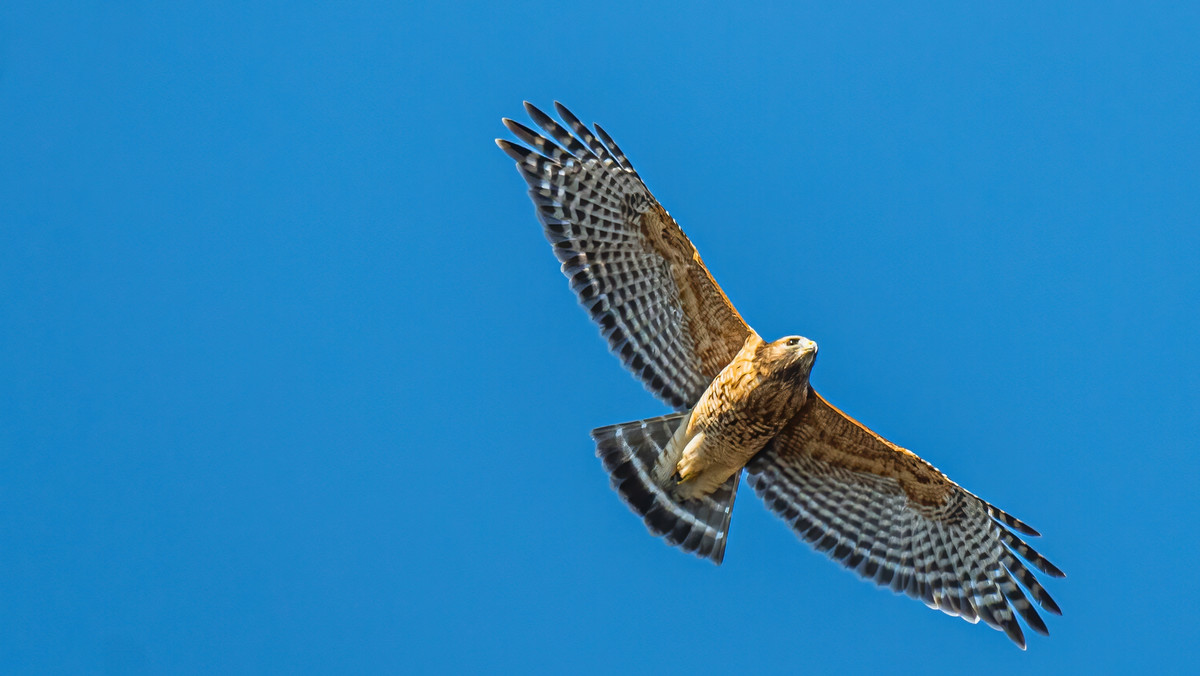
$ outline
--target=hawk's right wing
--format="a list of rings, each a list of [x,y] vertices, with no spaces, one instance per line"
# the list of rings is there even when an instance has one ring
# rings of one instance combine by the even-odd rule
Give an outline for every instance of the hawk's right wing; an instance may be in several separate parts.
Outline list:
[[[930,464],[909,451],[887,441],[836,408],[811,389],[804,407],[786,428],[747,464],[748,480],[768,507],[787,522],[798,536],[863,577],[973,623],[979,620],[1004,632],[1023,649],[1026,642],[1015,616],[1019,615],[1038,633],[1047,634],[1047,628],[1018,582],[1039,606],[1054,614],[1062,614],[1057,605],[1017,554],[1048,576],[1061,577],[1065,575],[1013,532],[1037,536],[1031,527],[958,486]]]
[[[663,207],[655,200],[618,146],[597,124],[594,133],[561,104],[554,104],[567,129],[527,102],[525,108],[544,134],[506,118],[503,123],[529,147],[498,139],[496,144],[516,161],[546,234],[576,295],[600,328],[613,353],[655,394],[678,411],[690,408],[724,366],[731,362],[751,331],[705,267],[693,245]]]

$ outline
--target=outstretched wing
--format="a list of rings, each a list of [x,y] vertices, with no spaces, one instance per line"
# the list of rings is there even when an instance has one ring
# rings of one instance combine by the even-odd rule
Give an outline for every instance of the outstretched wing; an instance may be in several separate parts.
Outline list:
[[[807,404],[789,426],[747,465],[748,479],[757,494],[803,539],[863,577],[973,623],[979,620],[1004,632],[1023,649],[1026,641],[1015,616],[1019,614],[1032,629],[1046,635],[1047,628],[1018,582],[1042,608],[1058,616],[1062,611],[1016,554],[1047,575],[1062,578],[1063,573],[1012,532],[1037,536],[1037,531],[958,486],[930,464],[910,452],[887,441],[835,408],[810,388]]]
[[[527,147],[498,138],[497,145],[514,159],[527,184],[539,218],[574,292],[600,328],[613,353],[655,394],[678,411],[693,405],[720,370],[732,360],[751,331],[711,276],[691,243],[667,212],[651,194],[620,149],[597,124],[594,134],[560,103],[554,106],[569,130],[529,103],[524,105],[543,134],[506,118],[503,122]]]

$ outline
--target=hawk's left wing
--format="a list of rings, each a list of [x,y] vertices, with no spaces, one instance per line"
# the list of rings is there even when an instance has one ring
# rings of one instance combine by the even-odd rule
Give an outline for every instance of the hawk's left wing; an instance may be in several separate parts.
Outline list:
[[[601,330],[612,352],[654,393],[678,411],[692,407],[713,379],[738,352],[751,331],[705,267],[697,251],[667,211],[654,198],[621,150],[597,124],[594,133],[560,103],[555,108],[569,130],[527,102],[524,107],[543,133],[506,118],[503,122],[527,147],[498,138],[497,145],[514,159],[527,184],[541,222],[573,290]]]
[[[1002,630],[1023,649],[1026,642],[1013,610],[1035,631],[1046,635],[1047,628],[1017,581],[1044,610],[1061,615],[1060,609],[1016,553],[1048,576],[1063,577],[1063,573],[1015,534],[1038,535],[1031,527],[966,491],[918,456],[885,440],[833,406],[811,389],[803,411],[747,465],[748,480],[770,509],[785,520],[802,539],[865,578],[974,623],[981,619],[991,627]]]

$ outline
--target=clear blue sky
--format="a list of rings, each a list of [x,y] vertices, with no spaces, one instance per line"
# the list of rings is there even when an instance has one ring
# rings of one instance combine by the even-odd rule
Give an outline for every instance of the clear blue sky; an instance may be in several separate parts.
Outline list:
[[[167,673],[625,672],[1064,673],[1194,668],[1197,657],[1200,368],[1200,11],[1196,4],[896,3],[791,3],[733,10],[731,3],[538,5],[255,3],[19,2],[0,21],[0,673]],[[1048,585],[1066,613],[1021,653],[1002,636],[876,589],[814,553],[743,489],[722,568],[679,553],[650,536],[609,488],[587,433],[593,427],[665,412],[612,358],[561,278],[512,163],[492,143],[525,98],[547,106],[556,98],[612,132],[661,201],[682,224],[744,316],[767,338],[799,332],[822,345],[812,382],[833,402],[1044,533],[1037,546],[1070,576]]]

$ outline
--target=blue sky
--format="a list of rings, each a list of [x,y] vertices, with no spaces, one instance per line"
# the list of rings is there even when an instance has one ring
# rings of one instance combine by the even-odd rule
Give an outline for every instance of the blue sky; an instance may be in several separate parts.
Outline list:
[[[26,2],[0,17],[0,582],[0,672],[19,673],[709,672],[912,673],[963,667],[980,674],[1192,669],[1196,656],[1200,383],[1200,12],[1195,5],[906,3],[796,3],[734,9],[731,3],[545,5],[248,3]],[[525,98],[546,106],[557,98],[613,134],[749,322],[767,338],[800,332],[822,345],[812,382],[832,402],[1044,532],[1037,546],[1070,576],[1048,586],[1066,613],[1021,653],[1003,637],[867,585],[808,549],[743,486],[723,567],[678,553],[650,536],[610,489],[587,434],[591,428],[666,412],[613,359],[560,277],[511,162],[491,143]]]

